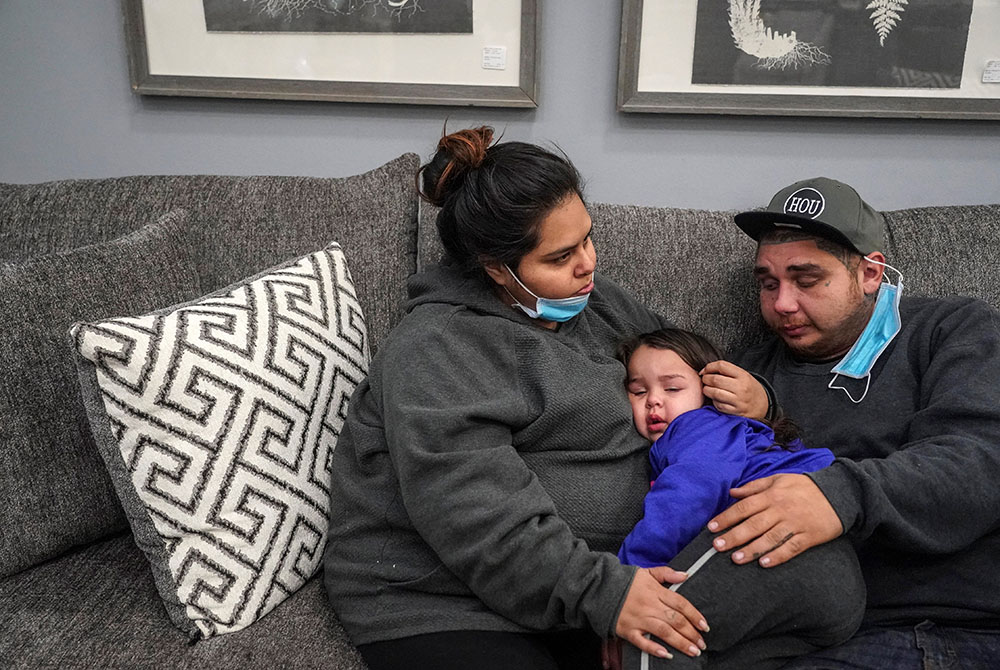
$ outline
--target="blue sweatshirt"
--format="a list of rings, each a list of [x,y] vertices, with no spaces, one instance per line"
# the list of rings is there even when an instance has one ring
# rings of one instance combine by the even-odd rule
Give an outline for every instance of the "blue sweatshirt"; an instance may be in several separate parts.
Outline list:
[[[650,449],[649,458],[655,480],[644,502],[644,516],[624,541],[618,555],[623,563],[645,567],[665,565],[702,530],[709,520],[735,502],[728,491],[759,478],[780,473],[801,473],[814,471],[828,466],[835,460],[832,452],[824,448],[811,449],[796,440],[786,449],[776,446],[772,429],[755,420],[720,413],[713,407],[707,406],[679,415]]]

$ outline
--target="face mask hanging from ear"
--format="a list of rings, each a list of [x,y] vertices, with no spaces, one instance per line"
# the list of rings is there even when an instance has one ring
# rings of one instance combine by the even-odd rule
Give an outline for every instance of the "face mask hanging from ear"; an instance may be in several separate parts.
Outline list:
[[[507,293],[515,300],[513,307],[520,308],[529,318],[558,322],[565,322],[577,315],[585,308],[589,300],[590,293],[561,299],[550,299],[537,296],[525,286],[505,263],[504,266],[522,289],[536,299],[536,308],[532,309],[518,302],[516,298],[508,290]]]
[[[843,390],[854,404],[859,404],[866,396],[871,382],[870,373],[875,363],[901,329],[901,319],[899,313],[899,303],[903,289],[902,274],[895,268],[887,264],[865,257],[865,259],[896,272],[899,277],[897,284],[893,285],[884,278],[879,290],[873,312],[864,330],[851,348],[832,370],[834,375],[827,388]],[[857,379],[866,379],[865,389],[860,398],[855,399],[844,386],[833,386],[839,375]]]

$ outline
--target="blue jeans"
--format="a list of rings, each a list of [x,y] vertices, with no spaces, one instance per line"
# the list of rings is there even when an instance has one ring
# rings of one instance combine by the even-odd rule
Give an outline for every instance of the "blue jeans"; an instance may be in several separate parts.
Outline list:
[[[783,666],[783,670],[865,670],[869,669],[904,670],[994,670],[1000,667],[1000,630],[978,630],[938,626],[929,620],[912,627],[863,628],[845,643],[801,657]]]

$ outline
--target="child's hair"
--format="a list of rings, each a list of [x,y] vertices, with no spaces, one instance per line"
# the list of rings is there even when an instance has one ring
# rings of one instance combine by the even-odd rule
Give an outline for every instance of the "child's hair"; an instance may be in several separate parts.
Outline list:
[[[627,369],[629,361],[637,349],[642,346],[648,346],[655,349],[674,351],[684,363],[696,371],[700,371],[709,363],[723,358],[719,349],[708,339],[694,332],[676,328],[664,328],[635,336],[627,339],[620,343],[617,350],[617,357]],[[776,446],[786,449],[792,448],[791,443],[800,437],[800,431],[797,425],[777,408],[775,419],[769,420],[759,420],[771,428],[774,433]],[[704,404],[712,404],[707,397]]]

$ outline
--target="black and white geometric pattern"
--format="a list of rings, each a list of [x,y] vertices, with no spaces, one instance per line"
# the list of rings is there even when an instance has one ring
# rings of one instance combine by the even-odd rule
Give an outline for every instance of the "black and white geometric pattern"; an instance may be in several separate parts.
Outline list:
[[[201,637],[242,629],[273,608],[313,575],[320,563],[326,538],[331,456],[345,417],[349,396],[368,371],[369,350],[363,316],[340,246],[335,244],[221,293],[167,311],[76,326],[72,332],[78,353],[93,364],[109,432],[147,517],[135,523],[150,523],[162,542],[173,593],[160,595],[179,603]]]

